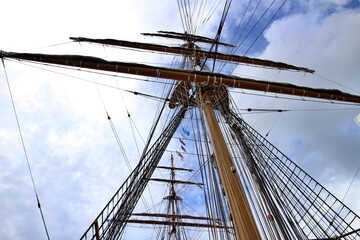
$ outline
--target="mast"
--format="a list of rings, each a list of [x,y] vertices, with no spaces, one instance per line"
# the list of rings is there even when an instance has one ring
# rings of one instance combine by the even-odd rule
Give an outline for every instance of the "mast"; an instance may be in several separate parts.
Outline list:
[[[170,211],[173,216],[175,216],[176,212],[175,206],[178,200],[182,199],[178,197],[176,192],[175,189],[175,177],[174,162],[173,156],[171,154],[170,162],[171,160],[171,164],[170,177],[171,181],[172,181],[170,185],[170,191],[169,195],[164,199],[167,199],[169,201],[170,209],[171,207]],[[169,232],[170,238],[168,239],[175,239],[176,237],[177,230],[176,228],[175,217],[172,217],[171,220],[171,229],[170,234]]]
[[[168,195],[163,198],[163,200],[167,201],[167,206],[166,213],[131,213],[132,217],[126,220],[126,223],[140,224],[159,225],[167,227],[163,229],[162,237],[169,240],[175,240],[188,239],[188,237],[180,234],[186,234],[186,231],[180,231],[180,227],[207,228],[224,228],[217,219],[215,223],[213,218],[183,214],[182,212],[179,212],[180,207],[180,203],[183,199],[178,193],[175,186],[178,184],[187,185],[196,185],[202,188],[203,184],[189,181],[183,181],[176,179],[176,171],[183,171],[192,172],[192,169],[175,167],[173,154],[171,154],[170,161],[170,166],[158,166],[157,168],[170,171],[170,179],[158,178],[152,178],[149,180],[163,182],[169,184],[169,188]],[[152,218],[150,219],[139,219],[133,217]],[[162,220],[155,220],[160,218]]]
[[[216,114],[220,112],[225,120],[245,158],[241,164],[246,165],[251,176],[256,175],[256,179],[264,182],[255,192],[263,197],[266,206],[266,210],[261,209],[261,214],[269,212],[268,218],[276,235],[280,232],[285,239],[294,236],[301,238],[305,238],[311,234],[318,237],[325,236],[329,237],[355,233],[352,223],[359,220],[358,216],[345,207],[346,213],[354,217],[349,220],[332,210],[333,204],[327,204],[327,199],[334,198],[320,186],[305,175],[311,181],[303,183],[303,172],[255,131],[251,130],[230,109],[227,88],[231,87],[299,96],[354,103],[360,103],[360,96],[353,95],[332,89],[317,89],[289,84],[277,83],[202,71],[164,68],[140,64],[120,62],[111,62],[98,58],[83,56],[55,55],[0,52],[0,58],[9,58],[81,68],[91,69],[175,80],[179,88],[175,87],[172,95],[175,99],[173,104],[182,108],[176,117],[173,124],[169,124],[166,131],[140,161],[137,167],[86,232],[82,238],[87,240],[93,231],[96,239],[117,239],[122,233],[126,223],[138,223],[161,224],[171,226],[170,236],[176,235],[178,226],[204,226],[208,225],[176,221],[176,219],[200,219],[193,216],[181,216],[175,212],[175,204],[180,200],[174,188],[175,184],[194,184],[190,182],[175,180],[175,172],[176,168],[172,165],[169,169],[171,173],[171,179],[152,179],[158,181],[170,183],[170,191],[167,197],[169,201],[169,211],[166,215],[156,214],[170,220],[162,221],[129,219],[130,216],[141,216],[141,214],[131,214],[145,185],[149,180],[165,149],[188,108],[199,107],[204,116],[221,184],[224,190],[229,208],[236,236],[241,239],[260,239],[261,235],[258,226],[258,218],[255,219],[253,212],[257,210],[248,200],[248,193],[244,191],[245,186],[239,176],[241,173],[234,163],[221,129]],[[201,52],[195,48],[195,44],[180,34],[169,34],[189,42],[185,46],[196,53],[192,60],[196,64],[201,64]],[[185,100],[175,100],[185,93]],[[194,97],[189,95],[190,89],[195,91]],[[326,194],[326,198],[319,194],[318,189]],[[306,221],[299,220],[299,216],[306,217]],[[147,213],[142,216],[154,216],[156,215]],[[249,182],[257,188],[256,182]],[[223,226],[214,224],[216,229]],[[311,196],[300,195],[305,193]],[[303,229],[304,224],[307,228]],[[305,201],[306,205],[302,206]]]
[[[261,239],[257,229],[256,224],[251,212],[250,207],[247,201],[243,187],[237,174],[225,141],[215,116],[213,103],[209,95],[209,92],[205,92],[203,95],[201,107],[204,113],[209,132],[211,142],[214,151],[216,164],[226,196],[229,205],[234,228],[238,239],[250,240]]]

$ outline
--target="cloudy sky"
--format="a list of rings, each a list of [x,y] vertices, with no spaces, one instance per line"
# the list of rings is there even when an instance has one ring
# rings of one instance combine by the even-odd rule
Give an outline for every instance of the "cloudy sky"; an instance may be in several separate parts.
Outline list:
[[[74,78],[74,72],[52,68],[37,68],[13,61],[5,61],[6,71],[14,99],[31,168],[50,234],[52,239],[78,239],[130,172],[117,145],[106,116],[105,110],[111,115],[131,165],[135,165],[138,158],[138,150],[134,146],[132,129],[127,116],[127,109],[145,140],[151,125],[157,102],[144,108],[144,101],[154,101],[119,92],[110,87],[98,86],[80,79],[95,81],[117,87],[116,80],[82,72]],[[140,33],[162,30],[183,31],[176,1],[134,1],[105,1],[101,4],[94,1],[64,1],[54,2],[37,0],[33,1],[14,0],[2,5],[0,49],[6,51],[19,51],[70,54],[90,54],[105,58],[127,61],[156,62],[165,63],[167,59],[147,54],[116,50],[69,42],[69,37],[111,38],[138,41],[161,41],[142,37]],[[356,0],[311,0],[287,2],[272,23],[248,52],[252,56],[286,62],[316,70],[316,74],[290,73],[242,67],[233,70],[236,74],[274,81],[326,88],[334,88],[360,95],[360,34],[360,2]],[[250,108],[277,108],[293,110],[285,113],[248,114],[244,112],[243,117],[263,135],[269,133],[268,138],[287,155],[340,199],[344,198],[346,192],[360,164],[360,128],[354,121],[354,117],[360,113],[360,107],[327,103],[316,104],[310,101],[284,100],[271,97],[257,97],[235,92],[233,96],[239,109]],[[46,239],[20,138],[3,67],[1,67],[0,74],[0,221],[2,239]],[[234,1],[228,17],[230,23],[224,26],[223,40],[230,41],[239,34],[236,27],[241,20],[247,1]],[[358,175],[349,190],[343,202],[360,215],[360,175]],[[213,37],[218,26],[220,8],[198,33]],[[141,87],[139,82],[126,79],[119,84],[122,89],[135,90]],[[238,54],[243,54],[249,49],[251,41],[243,44],[238,50]],[[162,90],[154,83],[152,93],[160,96]],[[143,144],[140,137],[135,133],[140,151]]]

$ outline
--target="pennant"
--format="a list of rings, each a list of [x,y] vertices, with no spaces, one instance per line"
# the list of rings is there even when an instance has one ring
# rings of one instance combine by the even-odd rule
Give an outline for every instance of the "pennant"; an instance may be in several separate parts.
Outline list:
[[[186,148],[185,150],[184,146],[181,146],[181,149],[185,152],[186,152]]]
[[[190,132],[183,127],[182,128],[183,132],[188,136],[190,136]]]
[[[181,139],[179,138],[180,143],[185,146],[186,146],[185,142]]]
[[[183,160],[184,157],[180,152],[176,151],[176,152]]]

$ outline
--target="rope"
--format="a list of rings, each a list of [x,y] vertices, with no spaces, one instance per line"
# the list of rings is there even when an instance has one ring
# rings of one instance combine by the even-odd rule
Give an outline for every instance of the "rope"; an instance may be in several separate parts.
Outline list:
[[[263,13],[259,19],[257,20],[255,24],[250,30],[243,40],[240,44],[239,46],[241,46],[244,42],[249,36],[259,23],[265,15],[267,12],[269,10],[276,0],[273,0],[271,3]],[[246,55],[245,53],[244,55]]]
[[[218,1],[213,3],[213,4],[209,10],[207,15],[203,18],[203,20],[200,25],[199,23],[198,31],[200,31],[211,18],[211,17],[214,13],[222,1],[220,0]]]
[[[258,35],[251,45],[247,50],[244,55],[246,55],[253,46],[255,43],[267,28],[270,23],[271,23],[278,13],[282,8],[287,1],[288,0],[285,0],[282,4],[278,9],[276,12],[268,22],[262,30]],[[276,0],[274,0],[268,8],[264,13],[259,20],[260,20],[271,7],[275,1]]]
[[[342,200],[343,203],[345,199],[349,191],[349,190],[351,187],[360,169],[360,164],[359,167],[358,167],[356,172],[347,190]]]
[[[215,46],[215,55],[217,52],[221,33],[230,8],[232,0],[227,0],[225,4],[221,19],[218,29],[217,34],[214,39],[214,41],[209,50],[209,52],[212,52],[212,50]],[[200,72],[205,67],[208,56],[207,56],[204,61],[201,67]],[[215,65],[216,59],[216,55],[213,61],[213,65],[212,72],[214,72]]]
[[[355,174],[354,177],[353,177],[351,182],[348,188],[347,189],[345,194],[342,200],[340,201],[343,203],[353,183],[356,178],[357,175],[360,169],[360,165],[359,165]],[[337,211],[338,215],[339,214],[342,207],[340,205]]]
[[[337,82],[325,77],[319,75],[314,73],[314,75],[328,81],[337,85],[345,88],[349,90],[353,91],[357,93],[360,93],[360,91],[358,91],[352,88],[350,88],[344,85],[337,83]]]
[[[243,39],[239,45],[238,42],[239,44],[241,38],[245,31],[255,14],[255,13],[258,9],[262,0],[260,0],[257,4],[254,10],[249,18],[236,42],[237,47],[231,53],[235,53],[241,46],[250,35],[253,31],[258,25],[263,18],[270,9],[275,2],[275,0],[272,1],[272,2],[267,8],[256,22],[254,26],[250,29],[246,36]],[[247,55],[250,50],[262,35],[269,25],[274,19],[287,1],[288,0],[284,0],[284,1],[279,7],[275,13],[275,14],[271,16],[270,20],[267,22],[263,28],[243,55]],[[225,61],[221,66],[219,71],[221,71],[229,61]],[[241,26],[243,19],[241,19],[241,21],[237,28],[235,36]],[[249,1],[249,2],[245,11],[244,14],[245,15],[252,1]],[[238,64],[235,64],[235,65],[230,72],[232,73]],[[233,41],[234,40],[234,36],[232,40]]]
[[[50,240],[50,238],[46,223],[39,198],[38,195],[34,179],[30,164],[29,158],[27,152],[23,137],[19,120],[18,115],[16,109],[14,100],[9,81],[4,61],[2,58],[2,62],[4,70],[8,88],[11,99],[12,105],[14,112],[19,133],[21,139],[22,145],[26,160],[28,169],[30,176],[33,188],[37,203],[37,207],[38,207],[40,212],[43,224],[47,237],[48,240]]]
[[[322,108],[312,109],[260,109],[246,108],[242,109],[236,109],[242,111],[247,111],[249,114],[254,113],[252,114],[265,113],[284,112],[303,112],[320,111],[350,111],[359,110],[359,108],[336,108],[332,109],[328,108],[320,109]],[[243,114],[247,114],[247,113],[243,113]]]
[[[242,91],[242,92],[239,91],[229,90],[229,92],[242,94],[247,95],[262,97],[266,97],[280,99],[285,99],[299,101],[304,102],[323,103],[335,105],[339,105],[354,106],[359,106],[359,104],[357,103],[353,103],[337,102],[333,102],[330,100],[326,101],[322,100],[316,100],[300,98],[288,97],[283,97],[275,95],[269,95],[259,94],[247,92]]]
[[[163,81],[155,80],[149,80],[149,78],[144,79],[144,78],[125,76],[119,76],[118,74],[114,74],[106,73],[102,72],[102,73],[94,71],[82,69],[75,69],[70,67],[64,66],[53,65],[52,67],[55,67],[63,69],[67,69],[76,70],[82,72],[99,74],[105,76],[119,77],[132,80],[144,82],[149,82],[167,85],[173,85],[173,83],[164,83]],[[26,62],[31,62],[29,61],[24,60],[21,62],[11,59],[6,59],[9,61],[27,66],[54,73],[69,77],[88,82],[93,83],[93,81],[63,73],[57,72],[53,70],[48,69],[29,64],[23,63]],[[113,88],[117,88],[112,86],[101,83],[96,83],[99,85]],[[49,66],[48,64],[42,63],[35,63],[38,65],[42,65]],[[125,90],[123,89],[122,89],[120,90]]]
[[[36,50],[40,50],[41,49],[53,47],[58,46],[69,44],[73,43],[73,41],[67,41],[69,42],[56,43],[51,45],[40,47],[29,49],[23,50],[20,52],[28,52]]]
[[[237,43],[239,42],[242,36],[245,31],[245,30],[252,19],[259,6],[261,2],[261,0],[257,3],[257,4],[251,15],[248,20],[239,37]],[[239,44],[235,44],[238,45],[234,51],[234,52],[238,50],[244,41],[245,41],[246,37],[245,37],[243,41]]]

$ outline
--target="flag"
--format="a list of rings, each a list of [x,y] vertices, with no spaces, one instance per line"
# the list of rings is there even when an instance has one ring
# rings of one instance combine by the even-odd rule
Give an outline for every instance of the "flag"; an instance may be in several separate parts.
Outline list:
[[[186,146],[185,142],[180,138],[179,139],[180,143],[185,146]]]
[[[188,136],[190,136],[190,132],[183,127],[182,128],[183,132]]]
[[[183,160],[184,157],[180,152],[176,151],[176,152]]]
[[[186,151],[186,150],[184,146],[181,146],[181,148],[185,153]]]

